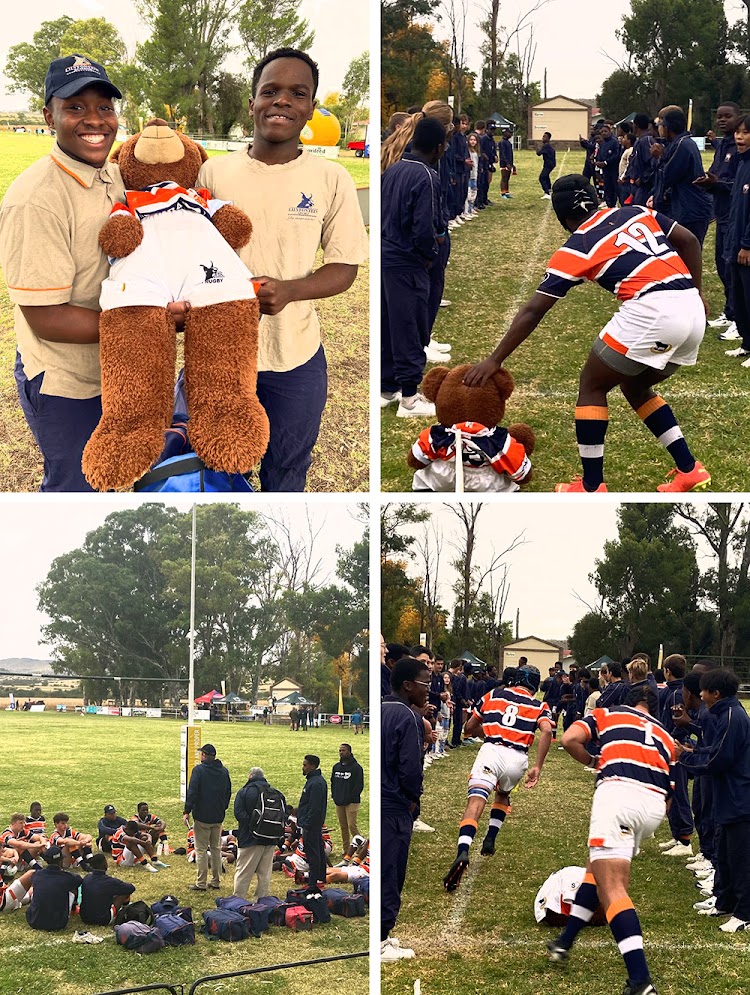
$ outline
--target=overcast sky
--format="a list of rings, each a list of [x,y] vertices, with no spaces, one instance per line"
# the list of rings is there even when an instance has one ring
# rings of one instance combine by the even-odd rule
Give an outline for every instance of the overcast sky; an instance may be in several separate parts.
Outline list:
[[[106,4],[97,0],[37,0],[33,3],[15,3],[10,17],[10,0],[7,1],[0,42],[0,110],[20,109],[26,106],[25,95],[7,92],[4,73],[9,47],[22,42],[31,42],[33,35],[43,21],[52,20],[66,14],[76,19],[104,17],[118,28],[130,55],[134,55],[136,43],[145,40],[149,33],[140,20],[131,0],[119,0],[116,5]],[[323,98],[329,91],[339,91],[351,60],[369,49],[369,4],[375,0],[299,0],[299,13],[308,20],[315,31],[315,40],[309,54],[320,64],[319,98]],[[242,58],[235,56],[227,63],[232,71],[241,70]]]
[[[4,566],[0,576],[0,659],[22,657],[46,659],[50,656],[49,648],[41,644],[41,627],[46,618],[37,611],[36,586],[45,579],[52,561],[58,556],[80,546],[87,533],[101,525],[108,514],[143,503],[139,496],[124,496],[120,498],[89,500],[21,499],[6,497],[0,502],[0,561]],[[319,579],[332,581],[336,563],[335,545],[350,547],[363,536],[364,526],[353,515],[357,505],[315,502],[308,507],[314,523],[323,525],[323,530],[316,542],[316,552],[323,562]],[[284,515],[291,526],[306,535],[306,508],[300,502],[281,504],[277,501],[271,509],[260,500],[251,507],[262,514],[270,511],[276,519]],[[187,512],[192,508],[192,499],[186,496],[184,500],[164,501]],[[250,508],[249,502],[243,501],[243,507]]]
[[[595,98],[603,82],[625,58],[625,51],[615,35],[631,8],[630,0],[551,0],[531,18],[537,48],[532,79],[541,81],[547,68],[547,97],[560,94],[574,98]],[[466,36],[466,47],[469,67],[477,73],[481,72],[482,58],[479,51],[484,36],[477,26],[489,4],[486,0],[469,0],[469,12]],[[502,0],[500,22],[507,30],[512,30],[521,15],[535,4],[535,0]],[[739,0],[726,0],[725,5],[728,20],[733,23],[745,9]],[[435,29],[435,38],[442,39],[450,35],[444,18],[442,24]],[[455,0],[456,10],[461,8],[461,0]],[[523,35],[522,49],[529,32]]]
[[[542,638],[565,639],[587,608],[576,598],[576,593],[590,604],[596,601],[596,591],[587,579],[596,558],[601,556],[604,542],[617,536],[615,503],[567,505],[526,501],[485,504],[478,521],[479,549],[477,563],[487,562],[491,557],[491,546],[498,552],[507,547],[515,536],[523,532],[525,543],[508,555],[510,593],[504,618],[515,626],[516,611],[520,609],[520,636],[535,634]],[[431,503],[432,518],[444,536],[441,570],[441,604],[452,609],[456,600],[450,588],[457,577],[449,563],[455,556],[449,546],[449,540],[459,538],[462,528],[453,513],[442,505]],[[412,576],[422,572],[415,562],[408,570]]]

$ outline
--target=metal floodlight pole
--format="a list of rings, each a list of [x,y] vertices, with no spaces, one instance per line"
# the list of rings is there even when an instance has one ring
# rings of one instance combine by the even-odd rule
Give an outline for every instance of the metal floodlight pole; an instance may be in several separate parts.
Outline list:
[[[196,506],[194,502],[192,510],[192,539],[191,562],[191,586],[190,619],[189,663],[188,726],[194,725],[194,700],[195,696],[194,677],[194,650],[196,567]]]

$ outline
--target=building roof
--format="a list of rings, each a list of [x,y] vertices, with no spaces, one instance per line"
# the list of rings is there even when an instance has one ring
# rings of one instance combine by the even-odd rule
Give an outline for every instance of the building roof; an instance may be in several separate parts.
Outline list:
[[[562,94],[558,94],[552,97],[546,98],[533,105],[534,108],[540,107],[544,105],[555,101],[561,99],[570,101],[589,111],[591,110],[591,105],[575,98],[572,98]]]
[[[525,642],[531,639],[534,639],[547,645],[559,652],[561,649],[560,645],[532,634],[515,640],[511,643],[504,645],[503,649],[510,649],[516,647]]]

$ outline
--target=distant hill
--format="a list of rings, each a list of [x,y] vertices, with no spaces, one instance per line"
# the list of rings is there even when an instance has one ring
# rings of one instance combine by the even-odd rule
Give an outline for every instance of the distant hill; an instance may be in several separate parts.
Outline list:
[[[13,673],[50,675],[53,673],[51,660],[40,660],[28,658],[6,658],[0,660],[0,673]]]

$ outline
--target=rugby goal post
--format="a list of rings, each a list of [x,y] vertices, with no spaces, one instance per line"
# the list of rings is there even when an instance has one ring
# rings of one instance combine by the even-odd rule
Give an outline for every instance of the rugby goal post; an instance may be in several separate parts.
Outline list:
[[[180,776],[180,801],[185,802],[187,790],[193,768],[200,763],[200,755],[202,743],[202,725],[182,725],[181,730],[181,753]]]

